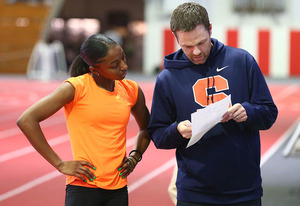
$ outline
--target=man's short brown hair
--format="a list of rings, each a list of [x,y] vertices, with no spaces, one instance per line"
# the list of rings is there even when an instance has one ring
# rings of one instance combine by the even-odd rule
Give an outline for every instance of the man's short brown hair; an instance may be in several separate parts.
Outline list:
[[[187,32],[192,30],[196,28],[198,25],[203,24],[207,30],[208,31],[209,31],[210,23],[207,11],[204,7],[197,3],[193,3],[192,2],[188,3],[184,3],[180,5],[173,11],[170,22],[170,27],[172,31],[173,32],[180,31]]]

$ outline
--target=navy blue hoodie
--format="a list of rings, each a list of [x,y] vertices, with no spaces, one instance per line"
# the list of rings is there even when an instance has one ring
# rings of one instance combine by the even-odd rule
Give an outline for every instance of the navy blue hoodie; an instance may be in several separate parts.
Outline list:
[[[196,65],[187,58],[181,49],[165,57],[164,62],[165,69],[158,75],[154,91],[150,122],[148,130],[156,147],[162,149],[171,149],[176,148],[176,155],[178,166],[177,186],[178,194],[177,199],[182,201],[215,204],[227,204],[253,200],[262,197],[260,166],[260,141],[259,130],[269,129],[275,121],[278,113],[277,108],[273,101],[265,80],[256,61],[247,51],[227,46],[212,38],[213,47],[207,60],[204,64]],[[231,104],[240,103],[245,108],[248,118],[245,122],[238,123],[233,120],[218,124],[205,134],[202,139],[192,146],[187,148],[188,139],[183,138],[177,130],[178,123],[185,120],[191,120],[191,114],[197,110],[222,99],[231,94]]]

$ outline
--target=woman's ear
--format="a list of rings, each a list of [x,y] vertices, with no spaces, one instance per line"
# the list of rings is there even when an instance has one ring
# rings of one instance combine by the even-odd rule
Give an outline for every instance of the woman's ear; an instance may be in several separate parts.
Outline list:
[[[89,67],[90,72],[97,76],[99,76],[99,73],[97,69],[92,66]]]

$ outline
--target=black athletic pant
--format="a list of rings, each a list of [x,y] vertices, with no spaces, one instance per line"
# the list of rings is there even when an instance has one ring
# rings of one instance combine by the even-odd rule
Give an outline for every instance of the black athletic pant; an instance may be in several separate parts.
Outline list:
[[[177,206],[261,206],[261,199],[256,199],[258,200],[253,200],[245,202],[233,204],[223,204],[225,205],[219,204],[200,204],[202,203],[196,204],[198,203],[183,202],[178,200],[177,202]]]
[[[127,185],[123,188],[115,190],[107,190],[99,188],[91,188],[71,185],[67,185],[66,187],[66,191],[65,206],[128,206],[128,194]]]

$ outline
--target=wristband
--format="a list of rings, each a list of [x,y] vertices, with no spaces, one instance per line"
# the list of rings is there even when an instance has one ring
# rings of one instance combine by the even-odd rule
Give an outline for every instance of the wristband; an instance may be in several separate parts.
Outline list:
[[[142,159],[142,153],[138,150],[132,150],[129,154],[129,156],[133,157],[137,162],[140,162]],[[139,159],[138,160],[133,156],[130,155],[134,152],[141,154],[140,155]]]

